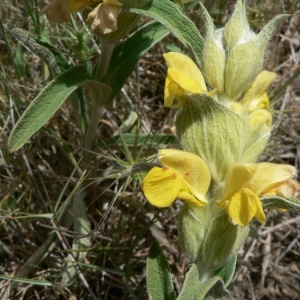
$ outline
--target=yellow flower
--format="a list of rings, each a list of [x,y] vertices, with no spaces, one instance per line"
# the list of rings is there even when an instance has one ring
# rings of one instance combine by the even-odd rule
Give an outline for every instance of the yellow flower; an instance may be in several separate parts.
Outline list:
[[[269,163],[260,163],[258,164],[238,164],[234,165],[227,175],[225,181],[225,193],[223,200],[217,201],[217,205],[226,211],[229,216],[230,222],[241,226],[245,226],[251,222],[254,217],[261,223],[265,223],[266,219],[260,199],[260,197],[267,195],[277,195],[285,197],[293,197],[296,193],[297,185],[294,185],[294,190],[292,186],[295,182],[291,179],[295,171],[295,168],[289,165],[280,165]]]
[[[177,198],[199,206],[207,204],[205,196],[209,187],[211,179],[209,169],[201,158],[191,153],[173,149],[164,149],[159,151],[158,156],[159,160],[163,167],[154,167],[145,177],[142,183],[142,189],[148,201],[153,205],[159,207],[166,207],[171,205]]]
[[[118,17],[122,10],[122,4],[116,0],[105,0],[100,4],[88,15],[87,22],[93,33],[103,34],[107,34],[115,31],[118,29],[117,25],[117,21]]]
[[[282,165],[278,164],[266,163],[259,163],[257,170],[255,174],[247,186],[254,191],[259,197],[269,195],[276,195],[287,198],[295,197],[297,194],[299,188],[298,183],[293,180],[292,179],[296,172],[296,170],[293,166],[284,164]],[[291,190],[284,192],[284,188],[295,186],[292,192]]]
[[[248,115],[249,121],[249,126],[251,130],[260,130],[262,134],[264,132],[269,131],[272,123],[272,117],[268,110],[270,105],[268,97],[266,91],[267,89],[276,77],[276,73],[266,71],[262,71],[257,76],[252,84],[247,90],[241,102],[244,109],[244,114]]]
[[[253,111],[257,109],[269,109],[269,99],[268,99],[266,91],[270,85],[274,80],[276,78],[276,74],[272,72],[266,71],[261,71],[257,76],[251,85],[246,91],[241,102],[242,103],[244,107],[246,112],[250,113]]]
[[[83,10],[88,7],[93,6],[95,3],[100,1],[84,0],[54,0],[49,4],[42,9],[42,12],[46,14],[49,19],[55,22],[62,23],[70,21],[70,15],[71,13]]]
[[[174,52],[164,53],[164,57],[169,67],[167,72],[167,76],[165,84],[164,97],[165,106],[167,107],[178,108],[184,106],[185,100],[184,94],[187,92],[189,93],[200,94],[207,92],[207,90],[203,76],[201,72],[195,63],[187,56],[183,54]],[[174,101],[176,98],[177,102]]]
[[[268,110],[270,106],[268,96],[266,90],[274,80],[276,77],[276,73],[265,71],[261,71],[257,76],[251,85],[246,91],[241,101],[240,102],[234,101],[230,101],[229,107],[239,114],[244,116],[248,118],[249,129],[253,132],[253,131],[260,132],[259,136],[260,135],[266,132],[270,131],[272,123],[272,116]]]

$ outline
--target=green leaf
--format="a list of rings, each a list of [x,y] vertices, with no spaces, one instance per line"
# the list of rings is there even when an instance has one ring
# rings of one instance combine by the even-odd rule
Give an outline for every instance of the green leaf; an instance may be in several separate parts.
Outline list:
[[[19,43],[16,50],[15,59],[15,61],[17,69],[17,71],[20,76],[24,76],[25,72],[25,70],[23,58],[23,54],[22,49]]]
[[[194,263],[187,273],[182,290],[178,296],[177,300],[211,300],[215,299],[218,300],[229,300],[231,299],[229,291],[225,288],[223,282],[219,276],[215,276],[204,281],[202,279],[208,276],[202,268]],[[201,272],[203,273],[201,276]]]
[[[164,45],[166,49],[172,52],[179,52],[180,54],[181,50],[178,46],[171,44],[166,44]]]
[[[300,199],[294,198],[290,198],[288,199],[277,196],[266,196],[268,197],[263,197],[261,200],[264,208],[279,209],[286,209],[290,211],[300,212]]]
[[[127,79],[130,75],[134,69],[140,57],[154,45],[163,38],[169,34],[169,30],[157,22],[152,22],[147,24],[139,29],[132,35],[123,42],[116,46],[113,52],[111,61],[105,78],[105,82],[109,84],[112,89],[112,93],[111,98],[112,100],[119,91],[120,91]]]
[[[153,0],[143,7],[139,8],[131,8],[130,11],[138,13],[154,19],[160,22],[174,34],[193,54],[195,59],[200,67],[200,59],[203,46],[204,42],[202,37],[199,31],[191,20],[183,14],[181,10],[177,6],[169,0]]]
[[[8,150],[11,152],[15,151],[22,147],[30,137],[40,129],[53,115],[61,106],[71,93],[76,90],[88,77],[84,66],[76,66],[61,74],[48,84],[39,94],[28,107],[14,128],[8,140]]]
[[[158,244],[156,242],[151,246],[147,260],[147,286],[148,292],[150,299],[157,300],[169,300],[167,299],[174,300],[174,294],[173,285],[171,277],[170,270],[168,262]]]

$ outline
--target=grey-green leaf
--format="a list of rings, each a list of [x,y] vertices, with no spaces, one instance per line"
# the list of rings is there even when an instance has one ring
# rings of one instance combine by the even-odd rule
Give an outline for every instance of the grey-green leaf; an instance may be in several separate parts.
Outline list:
[[[130,11],[138,13],[154,19],[160,22],[174,34],[193,54],[196,62],[200,67],[200,59],[203,46],[204,42],[202,37],[199,31],[191,20],[183,14],[183,13],[177,6],[169,0],[153,0],[143,7],[139,8],[132,7]]]
[[[230,260],[218,271],[218,276],[222,278],[223,281],[225,286],[228,286],[235,272],[237,259],[237,254],[234,254]]]
[[[206,294],[204,297],[204,300],[231,300],[231,296],[229,291],[226,289],[222,280],[217,280],[216,282],[210,289]],[[211,279],[213,280],[217,277],[215,277]]]
[[[63,73],[62,73],[49,83],[39,94],[28,107],[14,128],[8,140],[8,150],[11,152],[15,151],[22,147],[30,137],[40,129],[53,115],[61,106],[71,93],[77,89],[88,77],[84,66],[76,66]]]
[[[184,281],[183,287],[179,295],[178,296],[177,300],[184,300],[188,299],[191,300],[195,299],[200,300],[201,298],[197,297],[200,295],[201,291],[201,286],[199,276],[198,268],[196,264],[193,264],[189,270],[186,274],[186,277]]]
[[[9,32],[17,39],[34,53],[38,56],[47,64],[51,71],[55,74],[59,74],[60,70],[56,62],[56,60],[54,54],[47,48],[39,43],[38,42],[38,38],[29,32],[20,28],[14,28]]]
[[[215,276],[207,279],[208,280],[202,281],[205,276],[201,276],[201,272],[205,272],[205,270],[201,270],[201,267],[194,264],[187,273],[182,290],[178,296],[177,300],[204,300],[202,299],[209,300],[229,300],[231,299],[229,291],[225,288],[224,283],[219,276]]]
[[[150,299],[155,300],[174,300],[174,291],[168,262],[158,244],[156,242],[151,246],[147,260],[147,286],[148,292]]]
[[[286,209],[290,211],[300,212],[300,199],[294,198],[290,198],[288,199],[277,196],[266,196],[268,197],[263,197],[261,200],[264,208],[282,209]]]
[[[147,24],[139,29],[132,35],[123,42],[121,43],[114,49],[111,61],[105,78],[105,82],[109,84],[112,88],[112,92],[111,99],[113,99],[123,86],[125,82],[132,72],[141,56],[159,41],[167,35],[168,35],[170,31],[158,22],[152,22]]]

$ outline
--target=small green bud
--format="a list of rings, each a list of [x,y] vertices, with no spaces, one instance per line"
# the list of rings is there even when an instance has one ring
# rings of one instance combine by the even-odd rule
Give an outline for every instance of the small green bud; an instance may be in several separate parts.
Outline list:
[[[232,14],[230,20],[226,24],[224,28],[223,40],[224,46],[230,53],[231,48],[232,48],[242,41],[245,42],[249,41],[255,37],[255,34],[251,30],[247,20],[246,11],[245,1],[238,0],[235,6],[234,12]]]
[[[195,262],[199,260],[199,255],[201,252],[202,243],[204,238],[205,233],[205,229],[203,223],[204,212],[205,208],[194,207],[185,203],[180,215],[178,228],[179,232],[179,242],[181,250],[187,255],[191,262]]]
[[[209,37],[206,41],[203,48],[201,60],[202,60],[202,66],[203,72],[208,82],[212,88],[216,88],[220,92],[224,91],[224,76],[225,72],[226,56],[225,51],[222,44],[222,30],[218,30],[213,37]]]
[[[228,220],[227,214],[223,214],[211,220],[210,225],[206,233],[205,239],[203,244],[201,257],[206,266],[211,270],[217,270],[224,266],[229,260],[237,251],[239,247],[243,244],[248,235],[250,228],[249,226],[242,227],[231,224]]]
[[[263,68],[264,56],[265,47],[258,42],[258,40],[254,40],[243,44],[239,44],[232,49],[229,54],[227,61],[225,73],[225,90],[232,100],[237,100],[245,92],[247,88],[251,85],[255,78]]]

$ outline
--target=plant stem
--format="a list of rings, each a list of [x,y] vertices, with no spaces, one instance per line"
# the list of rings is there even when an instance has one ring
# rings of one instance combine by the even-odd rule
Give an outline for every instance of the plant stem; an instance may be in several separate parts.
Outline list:
[[[91,153],[89,152],[92,148],[92,147],[97,130],[99,120],[99,116],[100,116],[104,107],[102,103],[99,99],[100,95],[98,97],[93,94],[91,99],[92,103],[92,112],[90,122],[84,138],[83,147],[87,150],[82,161],[82,164],[85,168],[89,164],[91,157]],[[99,61],[96,70],[95,75],[95,79],[100,82],[102,82],[105,75],[108,69],[115,44],[111,44],[104,40],[102,40],[101,47],[101,53]]]
[[[109,43],[105,40],[102,39],[101,42],[101,52],[100,59],[96,68],[96,70],[94,78],[99,81],[101,82],[103,79],[108,69],[110,62],[115,43]]]

